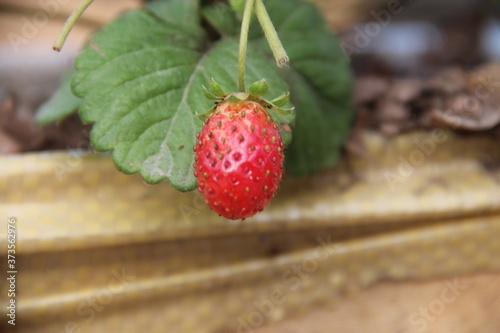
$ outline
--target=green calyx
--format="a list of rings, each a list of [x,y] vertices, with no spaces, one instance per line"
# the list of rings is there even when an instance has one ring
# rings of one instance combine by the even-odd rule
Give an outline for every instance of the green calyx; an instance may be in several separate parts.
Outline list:
[[[266,80],[262,79],[262,80],[257,81],[250,85],[249,90],[250,94],[256,97],[260,97],[264,95],[268,92],[269,88],[268,84],[267,84]]]
[[[251,84],[249,88],[249,92],[241,92],[225,93],[221,86],[212,78],[208,87],[203,86],[203,91],[207,99],[215,101],[215,105],[203,114],[199,114],[198,117],[202,120],[209,117],[219,104],[226,101],[234,103],[249,101],[257,102],[266,108],[282,115],[290,114],[294,108],[282,108],[290,101],[290,94],[288,93],[282,95],[270,101],[269,101],[261,97],[268,92],[269,88],[266,80],[262,79]]]

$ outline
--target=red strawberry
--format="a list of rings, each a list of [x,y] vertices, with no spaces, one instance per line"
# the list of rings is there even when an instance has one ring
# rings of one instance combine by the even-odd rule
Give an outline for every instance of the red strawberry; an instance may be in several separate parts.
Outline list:
[[[225,101],[218,105],[215,110],[206,121],[201,131],[198,135],[198,141],[194,148],[195,154],[195,175],[198,181],[198,189],[203,195],[207,204],[217,213],[227,218],[238,219],[249,217],[262,210],[272,197],[277,188],[282,176],[284,155],[282,139],[279,132],[279,127],[271,118],[265,109],[258,103],[250,101],[234,102]]]

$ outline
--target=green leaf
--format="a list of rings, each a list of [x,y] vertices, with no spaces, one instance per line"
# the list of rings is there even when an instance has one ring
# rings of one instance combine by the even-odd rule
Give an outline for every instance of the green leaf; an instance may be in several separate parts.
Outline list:
[[[146,4],[146,8],[148,8],[152,14],[170,25],[175,27],[187,33],[196,35],[200,33],[200,29],[199,22],[197,22],[199,7],[199,0],[187,0],[183,1],[175,0],[153,0],[155,1],[150,1]]]
[[[279,72],[285,77],[290,87],[291,99],[296,111],[296,120],[293,129],[293,141],[286,151],[286,170],[296,175],[316,172],[325,167],[334,165],[338,158],[341,147],[348,134],[354,111],[352,102],[353,76],[338,39],[328,28],[317,8],[309,2],[298,0],[265,0],[265,5],[286,51],[291,60],[288,70]],[[272,54],[259,25],[254,22],[249,33],[250,49],[263,49],[271,59]],[[234,22],[234,14],[222,23],[214,19],[209,21],[216,25],[215,30],[225,29],[232,31],[238,29],[236,24],[228,28],[229,22]]]
[[[145,180],[151,183],[158,183],[166,179],[177,189],[187,191],[196,188],[196,180],[193,174],[193,149],[196,133],[201,130],[202,123],[197,116],[213,106],[213,102],[205,98],[202,86],[208,85],[212,77],[228,92],[236,90],[238,41],[234,38],[226,38],[210,44],[201,26],[196,0],[172,0],[152,4],[148,10],[135,10],[124,15],[93,36],[89,44],[75,61],[77,73],[72,83],[74,92],[84,98],[79,111],[84,122],[95,122],[91,134],[91,143],[96,150],[103,151],[113,150],[113,159],[118,169],[127,174],[139,172]],[[285,81],[278,76],[276,67],[258,49],[248,51],[247,83],[265,78],[271,87],[268,96],[276,96],[287,91],[288,87]],[[276,117],[279,122],[289,122],[293,119],[293,115]],[[176,8],[183,9],[182,16],[177,12]]]
[[[290,88],[292,102],[296,109],[296,120],[293,130],[294,135],[292,143],[287,149],[286,164],[287,170],[296,175],[316,172],[325,167],[334,165],[337,161],[341,147],[349,132],[354,110],[352,99],[353,85],[353,75],[336,36],[330,32],[322,16],[314,5],[300,0],[267,0],[265,4],[282,42],[290,58],[290,69],[285,75]],[[261,37],[253,41],[271,54],[265,40]]]
[[[240,26],[241,24],[239,20],[236,16],[233,10],[229,4],[222,2],[218,2],[213,5],[202,7],[202,13],[203,17],[219,35],[223,37],[232,36],[236,36],[239,32]]]
[[[63,76],[58,89],[54,93],[49,100],[44,103],[38,108],[35,119],[36,122],[41,125],[51,122],[61,120],[78,109],[81,99],[75,96],[70,89],[70,83],[75,73],[74,69],[69,69]]]

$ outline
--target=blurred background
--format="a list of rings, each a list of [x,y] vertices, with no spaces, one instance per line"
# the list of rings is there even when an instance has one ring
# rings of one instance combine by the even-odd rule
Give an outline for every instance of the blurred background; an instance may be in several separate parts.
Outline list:
[[[498,15],[500,5],[494,1],[481,0],[434,1],[430,0],[408,1],[352,1],[314,0],[326,16],[331,27],[340,34],[345,52],[357,76],[373,76],[395,78],[427,78],[444,68],[452,66],[467,69],[496,60],[500,55],[500,23]],[[42,128],[35,126],[32,121],[34,112],[41,103],[47,100],[58,84],[62,73],[72,64],[72,59],[91,33],[124,10],[141,6],[138,0],[110,1],[96,1],[85,13],[71,33],[63,52],[57,53],[51,50],[51,46],[67,17],[79,1],[0,0],[0,100],[0,151],[7,153],[76,147],[84,142],[89,129],[81,126],[77,117],[73,116],[57,125],[49,125]],[[373,98],[373,89],[381,84],[380,80],[375,84],[361,80],[363,92],[368,84],[368,92],[360,95],[358,101],[367,102],[367,96]]]
[[[359,131],[366,128],[374,129],[388,136],[396,135],[417,128],[433,128],[437,123],[451,126],[467,135],[477,132],[500,139],[500,113],[496,107],[470,115],[459,106],[450,108],[457,114],[471,118],[457,126],[452,116],[435,112],[436,103],[454,105],[456,96],[469,96],[477,84],[497,87],[500,77],[500,69],[495,63],[500,57],[500,5],[497,1],[461,0],[408,0],[404,1],[356,0],[351,1],[329,0],[314,0],[328,19],[328,24],[340,34],[345,53],[357,78],[355,100],[357,115],[352,134],[346,145],[346,151],[362,156],[365,151],[359,137]],[[82,125],[77,116],[72,116],[63,121],[41,127],[34,124],[34,112],[55,90],[64,71],[71,66],[74,57],[91,33],[125,10],[140,7],[141,0],[116,0],[96,1],[85,13],[71,33],[62,51],[58,53],[52,50],[52,45],[65,20],[80,1],[76,0],[0,0],[0,154],[79,148],[88,149],[89,126]],[[415,310],[415,304],[424,304],[443,291],[442,281],[425,283],[384,283],[363,293],[357,293],[343,303],[341,308],[323,309],[253,332],[329,332],[333,326],[336,332],[359,332],[368,329],[374,332],[416,332],[415,328],[407,329],[408,314]],[[500,278],[493,274],[483,274],[462,279],[462,283],[485,287],[473,289],[463,301],[450,304],[440,322],[419,332],[472,332],[471,327],[481,327],[483,332],[498,332],[500,325],[498,319]],[[487,101],[478,101],[487,105],[498,105],[498,91]],[[487,83],[473,81],[485,77],[491,77]],[[471,303],[479,305],[470,308]]]

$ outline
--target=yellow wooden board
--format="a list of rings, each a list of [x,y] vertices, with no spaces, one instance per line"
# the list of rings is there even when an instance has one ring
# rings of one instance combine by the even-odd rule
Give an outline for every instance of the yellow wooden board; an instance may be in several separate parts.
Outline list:
[[[297,179],[287,176],[270,205],[260,214],[244,221],[230,221],[219,217],[208,209],[197,192],[180,193],[166,183],[153,186],[144,183],[139,176],[119,174],[108,156],[79,152],[35,153],[0,157],[0,186],[1,248],[6,250],[8,218],[15,218],[17,231],[16,254],[16,327],[19,332],[243,332],[304,313],[315,307],[339,304],[345,291],[359,290],[382,280],[418,280],[449,277],[476,272],[498,272],[500,268],[500,149],[497,141],[485,136],[460,136],[440,130],[407,134],[388,139],[372,133],[365,133],[366,157],[346,156],[337,167],[313,176]],[[0,291],[3,311],[7,306],[8,284],[2,284]],[[0,261],[7,263],[7,253],[3,250]]]

